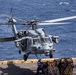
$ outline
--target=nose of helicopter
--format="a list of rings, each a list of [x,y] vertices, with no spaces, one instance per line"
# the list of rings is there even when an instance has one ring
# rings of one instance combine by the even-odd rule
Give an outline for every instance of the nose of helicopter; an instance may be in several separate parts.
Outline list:
[[[44,45],[43,43],[42,49],[44,50],[44,54],[47,56],[49,56],[51,51],[52,53],[54,49],[53,46],[53,44],[51,44],[45,43]]]
[[[44,43],[42,46],[42,49],[45,50],[52,50],[53,48],[53,44]]]
[[[52,52],[54,50],[52,42],[51,44],[45,43],[43,45],[42,43],[39,47],[38,45],[38,49],[37,47],[39,53],[40,50],[40,52],[45,53],[49,53],[51,51]]]
[[[50,52],[51,54],[54,50],[55,52],[53,45],[53,43],[49,44],[50,43],[45,43],[41,44],[35,45],[33,47],[32,53],[37,52],[35,53],[42,54],[43,54],[47,56],[50,56]]]

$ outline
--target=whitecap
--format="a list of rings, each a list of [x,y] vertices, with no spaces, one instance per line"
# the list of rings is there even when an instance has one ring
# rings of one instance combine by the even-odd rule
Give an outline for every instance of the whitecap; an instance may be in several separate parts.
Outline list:
[[[33,18],[37,20],[40,19],[35,15],[33,15]]]
[[[16,1],[19,2],[24,0],[14,0],[12,1]]]
[[[21,0],[16,0],[19,1],[23,1]]]
[[[43,4],[44,7],[46,4]]]
[[[70,10],[73,12],[75,12],[75,10]]]
[[[65,5],[69,5],[71,3],[67,2],[61,2],[58,4],[63,5],[64,4]]]

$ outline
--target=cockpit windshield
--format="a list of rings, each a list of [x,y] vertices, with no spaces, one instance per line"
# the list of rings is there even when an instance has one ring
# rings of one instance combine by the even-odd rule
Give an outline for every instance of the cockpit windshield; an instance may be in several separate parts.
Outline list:
[[[52,40],[48,37],[46,37],[45,40],[46,42],[51,43],[52,43]]]
[[[52,40],[48,37],[44,37],[46,38],[34,38],[33,40],[33,44],[36,45],[40,43],[52,43]]]

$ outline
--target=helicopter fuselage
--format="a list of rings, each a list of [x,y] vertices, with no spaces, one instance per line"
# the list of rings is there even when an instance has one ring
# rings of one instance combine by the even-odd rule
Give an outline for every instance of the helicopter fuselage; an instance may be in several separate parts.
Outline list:
[[[46,35],[46,34],[43,28],[39,28],[34,30],[32,29],[28,29],[26,32],[26,30],[18,32],[17,34],[17,38],[19,38],[15,41],[16,45],[19,49],[20,50],[24,52],[26,52],[24,53],[29,55],[30,54],[45,54],[47,56],[51,55],[49,54],[51,53],[55,50],[53,46],[54,44],[58,38],[56,36],[55,38],[55,42],[53,40],[53,36],[49,35]]]

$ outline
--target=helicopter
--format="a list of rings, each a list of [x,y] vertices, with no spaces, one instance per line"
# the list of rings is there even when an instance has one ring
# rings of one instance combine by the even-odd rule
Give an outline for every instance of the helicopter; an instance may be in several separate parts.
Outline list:
[[[37,54],[44,54],[46,56],[50,56],[48,57],[53,58],[53,52],[55,51],[54,44],[57,44],[58,42],[59,36],[55,36],[47,34],[46,33],[44,29],[42,28],[38,28],[37,25],[44,25],[42,26],[47,25],[47,26],[50,25],[57,25],[61,24],[59,25],[64,24],[69,24],[72,22],[61,22],[64,21],[72,19],[75,19],[76,17],[76,16],[72,16],[70,17],[60,18],[52,20],[41,21],[37,20],[31,20],[19,23],[12,17],[8,17],[8,21],[5,23],[0,23],[0,25],[11,25],[12,26],[12,30],[14,34],[14,36],[12,37],[0,38],[0,42],[3,42],[14,41],[16,48],[17,46],[19,50],[19,54],[21,54],[21,52],[22,52],[26,53],[23,55],[23,59],[26,61],[28,58],[29,54],[35,54],[38,59]],[[21,31],[17,31],[16,25],[23,25],[28,26],[30,27],[26,29]]]

